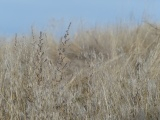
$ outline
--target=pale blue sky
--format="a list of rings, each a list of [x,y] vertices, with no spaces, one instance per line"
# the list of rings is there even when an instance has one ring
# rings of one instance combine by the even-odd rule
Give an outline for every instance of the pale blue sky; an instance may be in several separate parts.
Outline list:
[[[160,0],[0,0],[0,35],[6,35],[15,34],[16,32],[20,33],[24,33],[29,32],[31,25],[33,25],[37,27],[41,30],[45,30],[46,29],[50,26],[62,24],[58,26],[61,28],[67,24],[68,24],[70,20],[75,26],[81,21],[85,22],[85,24],[89,26],[93,26],[99,24],[104,25],[102,24],[106,24],[115,23],[121,21],[126,21],[126,22],[130,20],[131,16],[134,16],[135,21],[140,22],[142,21],[142,17],[145,16],[149,16],[150,19],[157,22],[160,20]]]

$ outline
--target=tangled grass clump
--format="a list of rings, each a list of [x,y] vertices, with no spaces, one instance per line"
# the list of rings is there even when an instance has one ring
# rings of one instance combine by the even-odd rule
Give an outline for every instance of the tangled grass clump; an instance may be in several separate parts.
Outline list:
[[[129,120],[133,119],[140,120],[151,119],[155,120],[160,118],[160,66],[160,30],[158,26],[150,23],[145,23],[134,28],[119,26],[102,30],[95,29],[91,29],[88,31],[82,31],[78,33],[72,38],[70,38],[69,31],[71,24],[69,26],[63,38],[58,42],[51,36],[47,33],[43,32],[37,33],[32,29],[32,34],[28,36],[23,36],[17,35],[10,41],[4,41],[1,37],[0,52],[0,119],[5,120],[45,120],[82,120],[89,119],[97,120],[108,119],[112,120],[123,119]]]

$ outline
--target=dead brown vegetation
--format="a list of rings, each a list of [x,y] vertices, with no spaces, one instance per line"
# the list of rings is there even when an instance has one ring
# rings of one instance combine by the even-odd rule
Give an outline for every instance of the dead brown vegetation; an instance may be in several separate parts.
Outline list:
[[[77,120],[83,120],[87,119],[96,120],[108,119],[110,120],[125,119],[127,120],[160,119],[160,80],[159,82],[160,74],[160,40],[160,32],[158,25],[154,25],[149,23],[145,23],[134,28],[126,27],[118,25],[112,28],[97,30],[99,29],[91,29],[88,31],[82,31],[78,33],[70,40],[69,33],[70,25],[59,43],[50,35],[44,32],[36,33],[32,29],[32,34],[29,36],[23,36],[17,35],[10,41],[4,41],[1,38],[0,51],[0,119],[5,120]]]

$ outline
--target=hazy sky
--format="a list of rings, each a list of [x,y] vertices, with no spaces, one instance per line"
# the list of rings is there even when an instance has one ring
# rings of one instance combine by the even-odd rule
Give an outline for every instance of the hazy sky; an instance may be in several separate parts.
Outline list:
[[[87,25],[104,24],[108,24],[117,22],[122,21],[129,21],[131,17],[132,19],[133,17],[136,21],[141,22],[143,17],[147,17],[148,16],[151,20],[155,21],[159,21],[160,19],[160,0],[0,0],[0,34],[9,34],[13,34],[17,32],[20,33],[24,33],[29,31],[31,26],[32,25],[36,26],[40,29],[45,29],[49,26],[51,25],[52,26],[60,24],[66,26],[64,25],[68,24],[70,20],[73,24],[73,25],[78,23],[78,22],[82,21]]]

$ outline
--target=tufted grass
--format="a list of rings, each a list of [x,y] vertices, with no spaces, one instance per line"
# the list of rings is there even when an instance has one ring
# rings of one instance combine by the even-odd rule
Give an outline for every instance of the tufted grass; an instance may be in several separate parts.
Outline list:
[[[152,120],[160,118],[160,46],[160,30],[157,25],[149,23],[144,23],[133,28],[121,25],[115,27],[85,30],[79,32],[72,37],[69,34],[70,24],[67,30],[61,41],[57,42],[54,37],[47,33],[43,32],[37,33],[33,29],[31,35],[26,36],[16,35],[14,36],[11,41],[6,41],[1,38],[0,47],[0,119],[3,120],[89,120],[115,120],[119,119],[130,120]]]

